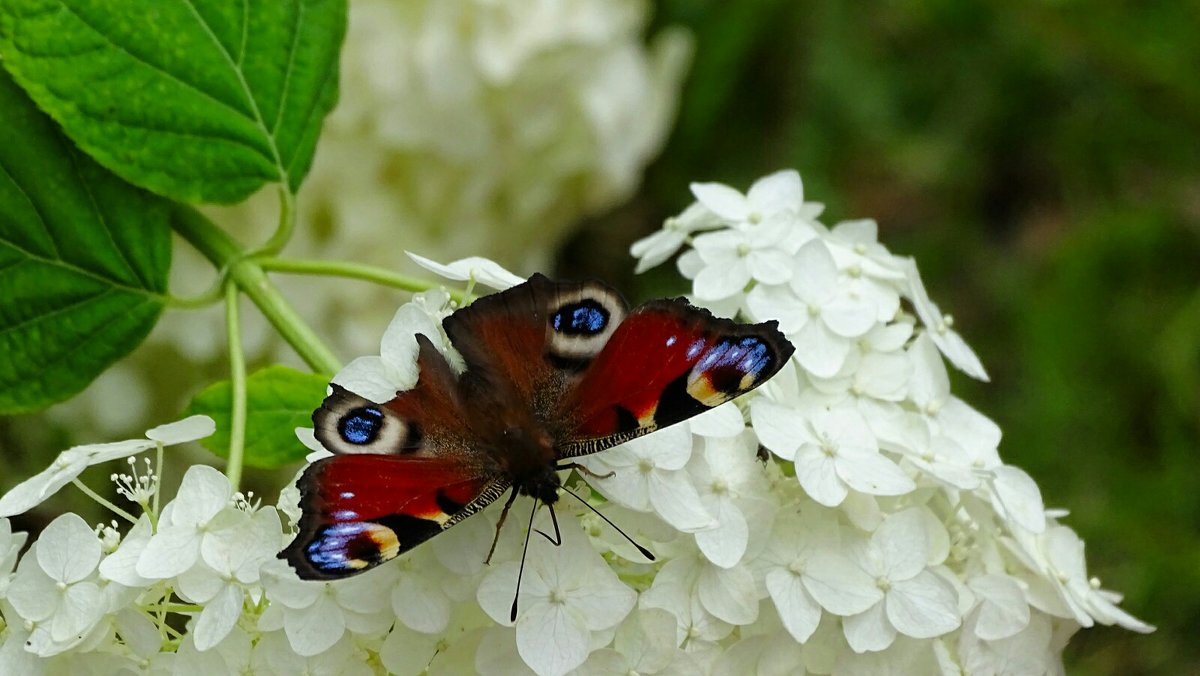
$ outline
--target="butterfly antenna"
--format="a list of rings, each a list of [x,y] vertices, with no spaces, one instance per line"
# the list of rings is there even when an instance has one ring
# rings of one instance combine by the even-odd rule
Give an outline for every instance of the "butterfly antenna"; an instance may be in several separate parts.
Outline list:
[[[536,498],[533,502],[528,528],[523,549],[514,598],[511,608],[510,615],[510,621],[516,622],[519,594],[530,538],[532,531],[532,526],[538,505]]]
[[[489,565],[497,545],[500,533],[510,508],[517,496],[517,492],[515,488],[511,491],[510,496],[504,505],[499,519],[496,526],[494,538],[484,563]]]
[[[656,560],[653,554],[646,548],[639,544],[608,518],[580,496],[565,486],[561,488],[572,496],[597,515],[615,530],[631,544],[637,548],[648,560],[652,561]]]
[[[544,537],[555,546],[561,546],[562,542],[561,532],[559,526],[553,504],[547,503],[547,506],[549,510],[554,528],[555,535],[554,539],[546,533],[540,530],[536,530],[536,532]]]

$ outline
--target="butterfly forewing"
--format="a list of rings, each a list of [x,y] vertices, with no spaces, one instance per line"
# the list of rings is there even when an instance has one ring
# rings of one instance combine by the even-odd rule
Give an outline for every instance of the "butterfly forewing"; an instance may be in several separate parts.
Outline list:
[[[501,476],[473,474],[454,458],[401,456],[377,454],[348,454],[318,460],[308,467],[299,482],[303,512],[296,540],[281,553],[305,579],[332,579],[358,573],[398,556],[493,501],[509,486]]]
[[[573,422],[571,438],[563,445],[563,455],[569,457],[591,453],[688,419],[754,389],[777,372],[795,351],[773,322],[746,325],[719,318],[680,299],[652,301],[631,312],[560,404],[560,416]]]

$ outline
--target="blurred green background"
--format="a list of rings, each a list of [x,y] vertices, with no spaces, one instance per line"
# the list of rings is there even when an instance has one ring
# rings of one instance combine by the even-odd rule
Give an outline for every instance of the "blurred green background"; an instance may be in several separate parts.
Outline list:
[[[1200,274],[1200,3],[911,1],[885,3],[663,0],[655,24],[688,26],[697,37],[697,52],[675,133],[635,201],[580,232],[560,257],[562,271],[596,273],[649,296],[663,292],[665,275],[632,280],[623,248],[687,205],[689,180],[718,180],[745,190],[756,177],[787,166],[801,170],[807,199],[826,202],[825,223],[868,216],[879,220],[882,240],[895,253],[916,256],[930,292],[989,367],[991,384],[956,378],[954,391],[1002,425],[1002,457],[1028,470],[1041,486],[1048,505],[1072,510],[1066,521],[1088,542],[1089,572],[1126,596],[1124,608],[1160,628],[1148,637],[1109,627],[1082,631],[1066,650],[1071,674],[1200,674]]]

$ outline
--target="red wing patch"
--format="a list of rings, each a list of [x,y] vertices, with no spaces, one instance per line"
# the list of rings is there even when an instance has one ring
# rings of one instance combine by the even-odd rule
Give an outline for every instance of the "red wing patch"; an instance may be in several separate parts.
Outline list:
[[[281,553],[304,579],[334,579],[361,572],[393,558],[428,539],[491,502],[509,485],[495,476],[471,476],[462,462],[453,458],[364,454],[351,454],[321,459],[308,467],[299,482],[303,512],[297,538]]]
[[[679,299],[650,302],[638,308],[625,319],[560,406],[563,417],[574,422],[573,438],[568,440],[564,455],[579,455],[598,451],[626,439],[680,422],[750,391],[776,373],[795,350],[778,330],[775,322],[747,325],[716,317]],[[613,443],[588,441],[609,438]]]

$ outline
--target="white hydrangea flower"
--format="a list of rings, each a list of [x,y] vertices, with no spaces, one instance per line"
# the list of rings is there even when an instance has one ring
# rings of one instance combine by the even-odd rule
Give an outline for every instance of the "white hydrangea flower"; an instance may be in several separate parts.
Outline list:
[[[178,576],[176,589],[186,599],[204,606],[191,630],[191,634],[196,649],[203,652],[222,642],[240,619],[248,586],[258,584],[261,565],[275,558],[282,535],[278,511],[269,507],[255,511],[253,515],[239,510],[231,516],[233,523],[228,527],[218,530],[204,542],[204,563],[193,567]]]
[[[918,507],[890,515],[864,544],[851,549],[851,559],[869,576],[870,586],[860,587],[863,593],[876,595],[878,600],[864,612],[845,618],[843,623],[846,639],[856,652],[883,650],[892,644],[898,632],[914,638],[933,638],[957,629],[961,621],[954,587],[929,568],[930,551],[925,516]]]
[[[637,594],[626,586],[592,548],[574,522],[561,523],[561,546],[555,547],[539,537],[531,537],[518,603],[518,615],[515,623],[517,649],[522,659],[540,676],[560,676],[583,664],[591,651],[592,634],[610,629],[622,621],[634,606]],[[509,625],[519,567],[517,561],[507,561],[494,567],[485,577],[478,590],[479,605],[499,624]],[[543,518],[539,527],[544,530],[550,526],[548,519]]]
[[[685,468],[692,453],[692,437],[686,424],[679,424],[655,434],[642,437],[600,454],[580,458],[578,462],[592,473],[585,478],[607,497],[627,507],[640,511],[652,511],[682,532],[691,532],[715,527],[716,521],[705,509],[693,483]]]
[[[397,573],[392,566],[381,567],[369,576],[359,576],[333,582],[306,581],[298,578],[292,568],[283,561],[274,560],[263,566],[261,571],[263,587],[270,604],[258,623],[259,631],[272,632],[281,629],[295,655],[306,657],[320,656],[340,641],[347,632],[365,634],[385,632],[395,618],[387,615],[390,604],[390,594],[380,593],[380,589],[390,589]]]
[[[679,215],[667,218],[663,228],[631,245],[630,254],[638,261],[635,273],[641,273],[666,261],[679,250],[694,232],[722,227],[723,221],[701,203],[695,201]]]
[[[37,654],[48,656],[66,651],[83,640],[100,621],[107,609],[103,592],[95,580],[95,573],[102,555],[100,542],[95,533],[79,516],[69,513],[56,518],[42,533],[29,554],[22,559],[7,592],[7,598],[21,618],[34,624],[29,642],[37,647]]]
[[[875,581],[842,555],[838,522],[810,507],[798,515],[786,512],[778,516],[765,550],[753,565],[764,581],[767,591],[786,629],[797,642],[804,643],[814,634],[822,617],[822,610],[841,616],[855,615],[864,612],[878,600],[878,596],[871,588]]]
[[[0,500],[0,517],[12,516],[27,511],[45,500],[76,478],[89,466],[123,458],[155,448],[159,444],[166,446],[194,441],[212,435],[215,430],[215,423],[210,417],[197,415],[185,419],[155,427],[146,432],[146,438],[124,441],[77,446],[62,452],[47,469],[13,487]]]
[[[826,506],[839,506],[851,489],[873,495],[901,495],[914,489],[915,485],[911,478],[894,462],[882,454],[867,422],[857,410],[847,407],[814,409],[811,413],[764,401],[752,409],[754,428],[765,446],[781,458],[794,461],[797,479],[813,499]]]
[[[746,295],[746,305],[755,320],[778,319],[781,329],[797,348],[795,358],[803,368],[820,377],[831,377],[840,370],[850,352],[852,341],[866,334],[876,323],[879,310],[870,299],[853,294],[841,280],[837,266],[827,244],[821,238],[815,238],[800,247],[793,262],[795,270],[789,285],[757,285]]]
[[[221,565],[218,541],[229,531],[235,531],[242,527],[241,519],[244,513],[232,505],[233,491],[228,479],[214,468],[202,465],[192,465],[185,474],[176,497],[164,508],[155,532],[150,538],[138,559],[135,569],[136,574],[148,579],[165,579],[175,577],[190,569],[203,557],[212,567]]]

